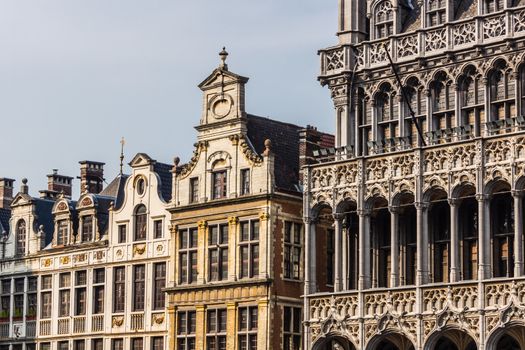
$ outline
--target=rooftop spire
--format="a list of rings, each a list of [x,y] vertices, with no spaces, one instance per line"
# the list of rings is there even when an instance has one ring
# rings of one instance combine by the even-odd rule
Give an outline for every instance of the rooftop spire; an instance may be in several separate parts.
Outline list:
[[[219,68],[227,71],[228,69],[228,65],[226,64],[226,60],[229,54],[227,52],[225,47],[223,47],[223,49],[219,54],[221,61]]]
[[[124,137],[122,137],[120,142],[121,146],[120,164],[120,175],[124,174],[123,173],[123,169],[124,153],[124,149],[125,141]]]

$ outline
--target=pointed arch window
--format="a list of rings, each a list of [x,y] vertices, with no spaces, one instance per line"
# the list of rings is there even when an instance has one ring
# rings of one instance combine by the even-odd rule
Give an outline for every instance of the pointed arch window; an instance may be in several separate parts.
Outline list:
[[[427,12],[428,26],[435,26],[443,24],[446,22],[446,16],[447,0],[429,0],[427,3]]]
[[[464,280],[476,280],[478,276],[478,204],[476,199],[472,197],[468,197],[461,200],[458,210],[460,236],[462,245],[462,276]]]
[[[416,79],[412,77],[407,83],[405,90],[408,101],[407,101],[412,109],[419,124],[424,132],[426,131],[425,123],[426,117],[426,98],[421,87],[420,82]],[[417,145],[418,135],[417,127],[412,119],[408,106],[404,102],[403,106],[404,112],[404,136],[409,137],[409,141],[413,146]]]
[[[387,37],[394,34],[394,11],[392,5],[390,1],[383,1],[377,5],[374,16],[375,22],[375,33],[376,39],[383,38]]]
[[[489,76],[490,115],[490,121],[496,121],[503,120],[507,118],[511,118],[516,116],[515,103],[515,86],[514,81],[511,77],[511,72],[508,68],[505,62],[499,62],[492,71]]]
[[[17,224],[16,229],[16,254],[19,255],[24,255],[25,253],[26,242],[27,232],[26,222],[24,220],[20,220]]]
[[[388,147],[393,139],[398,136],[398,109],[394,99],[395,93],[390,86],[384,86],[377,95],[375,101],[377,128],[377,142],[381,144],[384,148]]]
[[[450,208],[446,200],[441,199],[435,203],[430,207],[428,216],[429,220],[429,227],[432,239],[433,265],[433,276],[434,282],[448,282],[449,277],[450,255],[450,233],[449,229],[450,225]]]
[[[514,212],[513,199],[511,194],[507,192],[495,193],[490,203],[491,229],[492,233],[494,265],[494,277],[513,277],[514,267],[514,217]]]
[[[135,213],[135,230],[134,235],[135,241],[145,240],[146,239],[147,231],[147,211],[146,206],[145,206],[141,204],[136,208]]]
[[[440,131],[447,129],[453,128],[456,126],[454,108],[455,110],[455,92],[454,90],[444,73],[440,73],[436,78],[431,85],[432,113],[432,131]],[[435,138],[431,140],[433,143],[439,142],[440,139],[443,140],[442,136],[435,133]]]
[[[460,78],[459,85],[459,99],[461,110],[461,115],[460,122],[463,130],[470,131],[472,127],[478,125],[485,120],[485,115],[484,104],[485,100],[484,95],[484,85],[476,74],[475,70],[472,68],[466,71],[463,77]],[[476,132],[477,135],[480,132]]]

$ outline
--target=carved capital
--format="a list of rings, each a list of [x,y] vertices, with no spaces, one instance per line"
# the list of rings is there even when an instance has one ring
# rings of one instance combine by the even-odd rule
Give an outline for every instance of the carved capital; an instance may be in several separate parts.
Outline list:
[[[516,198],[520,199],[524,197],[525,193],[524,194],[523,190],[512,190],[511,193],[514,198]]]
[[[460,199],[458,198],[448,198],[448,200],[447,200],[450,206],[453,207],[458,206],[460,202]]]
[[[357,212],[358,216],[362,217],[365,216],[363,217],[371,216],[372,212],[370,209],[358,209]]]
[[[228,222],[230,226],[234,226],[238,224],[239,220],[239,219],[240,218],[236,217],[233,216],[228,218]]]
[[[429,207],[429,203],[427,202],[415,202],[415,206],[416,210],[420,210],[424,211],[428,209]]]
[[[389,206],[388,208],[390,213],[393,214],[399,214],[401,208],[398,206]]]
[[[206,229],[208,225],[207,221],[202,220],[198,222],[198,228],[201,230]]]
[[[260,221],[267,221],[269,218],[270,217],[268,213],[267,212],[263,212],[261,213],[260,213],[259,217]]]

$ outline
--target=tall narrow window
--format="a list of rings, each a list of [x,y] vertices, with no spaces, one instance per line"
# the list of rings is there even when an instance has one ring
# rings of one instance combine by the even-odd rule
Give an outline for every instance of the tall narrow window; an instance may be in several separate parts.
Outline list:
[[[460,236],[462,240],[463,253],[462,260],[463,262],[462,267],[463,279],[468,280],[477,279],[478,263],[478,256],[477,252],[478,248],[478,211],[477,213],[478,204],[475,198],[466,198],[462,200],[458,210]]]
[[[375,33],[376,39],[383,38],[394,34],[394,11],[391,3],[389,0],[385,0],[378,4],[375,10]]]
[[[86,301],[87,294],[86,289],[87,275],[86,271],[76,271],[75,274],[75,315],[86,315]]]
[[[118,225],[118,243],[125,243],[127,239],[126,240],[127,234],[127,228],[125,224],[120,224],[122,225]]]
[[[112,345],[111,350],[124,350],[124,340],[121,338],[117,338],[119,339],[113,339],[112,341]]]
[[[91,349],[94,350],[103,350],[103,339],[93,339],[92,341],[92,345]],[[135,349],[134,347],[133,349]]]
[[[85,340],[74,340],[74,345],[73,349],[76,350],[85,350]]]
[[[301,308],[291,307],[286,307],[285,305],[283,316],[283,350],[301,350],[301,325],[302,321],[301,316]]]
[[[179,248],[179,283],[186,284],[195,283],[197,280],[198,269],[197,262],[198,233],[198,228],[191,228],[180,231]]]
[[[145,291],[145,265],[135,265],[133,271],[134,271],[133,275],[134,279],[133,278],[134,283],[133,296],[133,311],[144,311]]]
[[[388,209],[379,209],[376,216],[372,218],[372,225],[374,232],[374,239],[377,243],[378,258],[377,275],[377,283],[378,287],[390,287],[391,258],[390,215]]]
[[[125,269],[124,265],[119,267],[115,267],[113,271],[114,271],[114,299],[113,312],[117,313],[121,313],[125,311]]]
[[[164,338],[162,337],[152,337],[151,340],[151,350],[165,350],[164,345]]]
[[[450,225],[450,208],[445,199],[434,202],[429,210],[429,228],[431,231],[433,250],[433,272],[434,282],[448,282],[450,259],[449,253],[450,249],[450,233],[449,229]]]
[[[157,263],[153,265],[154,271],[154,283],[153,294],[154,298],[153,305],[154,310],[161,310],[165,308],[165,294],[164,290],[166,283],[166,263]]]
[[[297,223],[285,222],[284,243],[284,278],[299,280],[300,278],[300,267],[302,243],[302,225]]]
[[[177,313],[177,350],[195,350],[196,319],[196,315],[195,311],[185,311]]]
[[[326,273],[327,279],[326,284],[330,286],[334,286],[334,279],[335,247],[335,241],[334,243],[335,234],[334,230],[329,229],[327,232],[326,261]]]
[[[484,0],[485,13],[492,13],[503,10],[504,8],[504,1],[506,0]]]
[[[224,309],[218,309],[214,310],[208,310],[207,313],[206,341],[207,345],[207,350],[226,350],[227,317],[227,311]]]
[[[51,318],[52,312],[52,275],[41,276],[41,289],[42,291],[40,295],[41,301],[41,318],[46,319]],[[3,287],[3,282],[2,285]],[[2,301],[3,303],[3,298]]]
[[[210,281],[226,280],[228,277],[228,225],[213,225],[209,227],[209,277]]]
[[[26,320],[31,320],[36,318],[37,306],[37,277],[28,277],[28,283],[27,306]]]
[[[241,172],[241,195],[245,195],[250,193],[250,169],[242,169]]]
[[[93,270],[93,314],[99,314],[104,312],[104,296],[105,274],[105,268],[101,268]]]
[[[510,193],[495,193],[491,201],[490,205],[492,240],[493,238],[494,277],[513,277],[514,267],[514,223],[514,212],[513,199]]]
[[[446,136],[442,131],[456,127],[455,116],[455,92],[446,74],[441,72],[431,84],[432,112],[432,131],[440,133],[434,133],[434,135],[429,141],[433,143],[438,143],[446,140]]]
[[[380,146],[379,150],[389,150],[392,146],[394,138],[396,138],[398,134],[398,108],[394,100],[395,93],[389,85],[383,85],[380,92],[376,97],[375,101],[377,122],[377,135],[376,139]]]
[[[257,276],[259,273],[259,222],[257,219],[252,221],[240,222],[241,235],[239,244],[241,265],[240,268],[240,278],[249,278]]]
[[[93,217],[91,216],[84,216],[82,219],[82,241],[84,242],[88,242],[93,240]]]
[[[71,273],[63,273],[59,275],[59,317],[66,317],[70,316],[70,293]]]
[[[26,223],[24,220],[20,220],[17,224],[16,231],[16,254],[20,256],[25,254],[26,240],[27,233],[26,228]]]
[[[238,309],[238,338],[239,350],[257,350],[257,341],[258,319],[258,312],[257,307],[243,307]]]
[[[23,278],[18,278],[14,280],[15,284],[14,293],[14,303],[13,318],[15,321],[19,321],[23,319],[24,301],[24,295],[25,279]]]
[[[66,220],[59,220],[57,223],[57,236],[56,245],[60,246],[66,244],[68,240],[68,221]]]
[[[446,4],[447,0],[429,0],[427,4],[427,10],[428,26],[434,26],[444,24],[446,21]]]
[[[145,240],[146,239],[147,231],[147,210],[145,206],[144,205],[140,205],[136,208],[135,215],[135,241]]]
[[[143,338],[132,338],[131,341],[131,348],[134,350],[143,350],[144,348],[144,342]]]
[[[197,203],[199,200],[199,179],[197,178],[191,178],[190,181],[190,203]]]
[[[218,171],[212,173],[212,184],[213,188],[212,199],[221,199],[226,197],[227,195],[227,172],[225,171]]]
[[[424,94],[422,84],[415,78],[410,78],[405,89],[407,101],[415,115],[417,122],[421,128],[423,133],[426,132],[425,122],[427,111],[426,95]],[[406,104],[403,104],[404,128],[404,136],[409,138],[404,141],[408,144],[405,146],[417,146],[418,144],[419,135],[416,124],[413,119],[410,110]]]
[[[494,69],[489,75],[490,116],[490,121],[496,121],[503,120],[508,118],[512,118],[516,116],[515,99],[515,86],[514,81],[511,77],[511,72],[505,62],[501,61],[496,64]]]
[[[163,220],[159,219],[153,222],[154,232],[154,238],[157,239],[163,238]]]

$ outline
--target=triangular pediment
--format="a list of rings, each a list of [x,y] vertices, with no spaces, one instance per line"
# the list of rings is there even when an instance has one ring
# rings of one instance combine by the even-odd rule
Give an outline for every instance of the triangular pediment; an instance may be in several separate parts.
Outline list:
[[[131,161],[129,164],[132,167],[138,167],[147,165],[151,165],[157,161],[155,160],[150,157],[145,153],[138,153]]]
[[[225,85],[241,83],[243,84],[247,82],[249,78],[241,76],[226,70],[220,68],[216,68],[199,86],[200,90],[205,90],[217,87],[218,86],[225,86]]]
[[[32,202],[33,198],[27,194],[22,193],[18,193],[13,200],[11,204],[11,207],[26,205]]]

